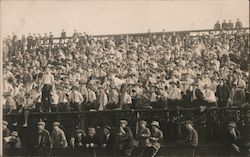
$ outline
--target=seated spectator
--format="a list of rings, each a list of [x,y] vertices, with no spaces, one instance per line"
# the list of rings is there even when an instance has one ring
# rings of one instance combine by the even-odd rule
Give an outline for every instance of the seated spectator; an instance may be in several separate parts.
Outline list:
[[[203,99],[205,102],[206,103],[205,106],[211,107],[213,106],[214,108],[217,104],[217,101],[215,95],[215,93],[211,90],[209,88],[207,84],[204,86],[204,90],[202,91],[203,95]]]
[[[48,130],[45,129],[45,123],[43,122],[38,122],[37,125],[37,131],[35,135],[34,148],[38,149],[38,152],[40,156],[48,156],[52,147],[51,140],[51,138]]]
[[[129,123],[125,120],[121,120],[120,123],[120,130],[118,134],[118,142],[119,150],[120,150],[122,155],[125,156],[129,157],[131,156],[133,151],[135,147],[135,142],[133,138],[133,135],[131,129],[127,126],[128,124]]]
[[[139,143],[140,152],[140,156],[144,154],[145,149],[148,144],[151,133],[149,128],[146,127],[147,122],[142,120],[141,122],[140,120],[139,126],[140,124],[139,128],[140,127],[138,132],[138,136],[137,134],[138,137]]]
[[[12,131],[10,134],[10,136],[3,138],[5,145],[4,147],[6,148],[10,147],[9,148],[13,149],[17,148],[21,148],[21,142],[19,137],[18,136],[18,132],[16,131]]]
[[[70,141],[70,145],[71,147],[76,149],[80,149],[84,147],[85,147],[84,144],[85,140],[84,142],[85,138],[83,132],[83,130],[81,129],[77,129],[76,132],[75,136],[71,137]]]
[[[187,144],[188,145],[194,147],[196,147],[198,144],[198,135],[197,131],[193,128],[193,122],[188,120],[187,122],[186,120],[185,126],[188,132],[187,133],[187,137],[186,135],[185,140]]]
[[[102,143],[102,148],[108,151],[106,152],[107,154],[109,150],[110,152],[111,148],[113,148],[115,145],[116,140],[115,136],[111,133],[111,127],[109,126],[105,126],[103,130],[104,135],[103,135],[101,143]]]
[[[160,128],[159,123],[160,122],[154,121],[151,124],[151,126],[152,130],[149,138],[148,138],[146,143],[147,149],[144,153],[143,156],[148,156],[152,157],[156,156],[156,155],[159,150],[161,146],[161,143],[163,138],[163,134],[161,130],[158,128]]]
[[[226,132],[225,133],[225,138],[224,136],[225,143],[229,148],[230,149],[237,152],[240,152],[240,145],[239,147],[240,141],[240,133],[236,128],[236,123],[234,122],[229,122],[227,128]]]
[[[60,126],[60,122],[54,122],[53,125],[53,130],[51,134],[51,141],[53,148],[66,148],[68,146],[67,142],[66,137],[63,130],[58,126]]]

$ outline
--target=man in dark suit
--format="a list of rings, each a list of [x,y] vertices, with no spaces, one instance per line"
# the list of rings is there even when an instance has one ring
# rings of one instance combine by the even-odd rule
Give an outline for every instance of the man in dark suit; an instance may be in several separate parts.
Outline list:
[[[88,153],[88,155],[91,156],[96,157],[96,153],[95,149],[99,147],[100,147],[100,139],[97,137],[95,128],[93,127],[89,127],[87,133],[87,134],[84,140],[84,145],[86,149],[87,147]]]
[[[113,134],[111,132],[111,127],[109,126],[105,126],[103,130],[103,135],[101,139],[101,144],[102,148],[101,155],[104,156],[112,156],[113,152],[114,152],[112,148],[114,148],[116,140],[115,136],[113,136]]]
[[[50,152],[51,147],[52,147],[50,134],[48,130],[45,129],[45,123],[43,122],[38,122],[37,125],[38,130],[37,135],[35,146],[35,148],[38,148],[38,150],[41,156],[48,156]]]
[[[228,126],[227,127],[227,131],[225,133],[225,143],[229,148],[229,149],[234,151],[236,152],[240,152],[239,143],[240,145],[240,133],[236,128],[236,123],[234,122],[229,122]]]
[[[133,138],[133,135],[131,129],[127,126],[128,124],[129,123],[125,120],[121,120],[120,123],[120,130],[118,134],[118,139],[119,149],[121,152],[123,156],[129,157],[131,156],[133,151],[135,147],[135,142]]]
[[[220,78],[219,85],[217,87],[216,92],[215,94],[218,99],[217,104],[218,102],[218,107],[225,107],[227,106],[230,94],[230,92],[228,86],[226,84],[224,79],[222,78]]]
[[[103,148],[109,151],[114,146],[115,142],[115,138],[111,133],[111,127],[109,126],[105,126],[104,129],[104,136],[102,138],[102,148]]]

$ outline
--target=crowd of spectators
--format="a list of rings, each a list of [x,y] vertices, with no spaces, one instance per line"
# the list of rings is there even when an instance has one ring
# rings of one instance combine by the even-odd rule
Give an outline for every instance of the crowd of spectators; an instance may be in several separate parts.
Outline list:
[[[142,109],[163,109],[180,107],[187,108],[199,107],[203,109],[209,107],[243,107],[249,105],[250,100],[249,71],[249,62],[250,58],[249,47],[249,30],[243,30],[241,22],[237,21],[235,26],[238,30],[233,32],[223,31],[216,34],[212,31],[207,34],[193,36],[189,34],[169,33],[164,32],[160,34],[149,33],[141,35],[107,36],[91,36],[85,33],[78,33],[76,29],[70,39],[63,29],[58,43],[56,43],[51,32],[43,37],[39,34],[24,36],[20,39],[14,34],[3,40],[4,71],[3,78],[3,109],[5,114],[15,113],[24,115],[23,127],[28,127],[29,112],[57,112],[119,110]],[[222,25],[222,29],[227,30],[233,28],[230,23],[226,27]],[[215,30],[219,30],[220,24],[217,22]],[[17,137],[17,132],[12,132],[13,137]],[[12,119],[11,124],[16,125],[16,121]]]

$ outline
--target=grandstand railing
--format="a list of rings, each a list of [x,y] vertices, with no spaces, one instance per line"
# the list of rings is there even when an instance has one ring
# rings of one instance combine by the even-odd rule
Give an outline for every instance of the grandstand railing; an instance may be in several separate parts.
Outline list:
[[[245,27],[241,29],[236,29],[220,30],[209,29],[199,30],[193,30],[177,31],[159,32],[150,32],[151,35],[156,35],[156,36],[164,34],[171,34],[175,32],[177,34],[181,36],[184,36],[188,34],[192,36],[203,35],[201,34],[207,35],[205,34],[213,33],[216,35],[220,34],[222,32],[229,33],[227,34],[232,34],[238,31],[247,31],[245,32],[249,33],[250,27]],[[133,36],[131,37],[141,36],[145,36],[150,34],[148,33],[129,33],[127,34],[117,34],[99,35],[90,35],[91,37],[98,38],[111,38],[109,37],[116,38],[123,38],[127,36]],[[60,43],[60,40],[63,38],[61,37],[55,37],[51,38],[47,38],[53,40],[53,43]],[[62,39],[71,40],[69,39],[74,39],[72,36],[67,36],[69,37],[65,37]],[[79,39],[79,37],[75,38],[75,39]],[[55,42],[56,41],[58,42]]]
[[[76,123],[83,122],[81,128],[85,129],[89,125],[101,127],[97,127],[97,133],[101,131],[102,126],[108,124],[112,126],[114,132],[119,131],[119,123],[120,119],[126,119],[129,123],[135,139],[138,128],[139,121],[143,119],[150,123],[152,120],[156,120],[160,122],[161,129],[164,134],[163,146],[157,156],[185,156],[190,151],[190,147],[183,146],[176,143],[176,140],[170,129],[174,129],[175,126],[184,124],[185,120],[190,119],[194,121],[195,127],[199,134],[199,144],[195,151],[197,156],[227,156],[230,151],[225,146],[221,140],[223,133],[223,131],[229,121],[237,121],[237,129],[241,131],[242,143],[241,148],[242,152],[234,155],[235,156],[247,156],[249,147],[244,144],[250,141],[249,135],[250,129],[250,106],[247,107],[207,108],[200,117],[195,116],[196,108],[181,108],[175,109],[173,108],[165,109],[143,110],[145,109],[125,110],[117,110],[95,111],[71,112],[31,112],[29,122],[29,127],[20,129],[24,132],[27,131],[30,138],[26,140],[31,140],[32,136],[36,127],[36,122],[42,119],[46,122],[46,128],[51,132],[53,120],[59,119],[62,125],[65,125],[64,130],[66,135],[72,135],[72,132],[67,133],[67,129],[75,129],[70,125],[75,125]],[[39,155],[39,151],[34,148],[32,148],[32,145],[25,148],[17,149],[5,149],[4,153],[9,156],[32,156]],[[65,149],[52,149],[50,153],[59,156],[73,156],[83,155],[88,156],[88,151],[83,149],[79,152],[69,148]],[[201,122],[204,117],[209,122],[215,116],[215,120],[221,122],[216,122],[216,127],[208,123],[204,126]],[[175,117],[177,111],[183,114],[184,119],[173,123],[173,117]],[[18,115],[17,113],[3,114],[4,119],[10,119]],[[211,127],[213,127],[219,131],[219,135],[210,136]],[[97,148],[96,153],[102,155],[102,150]],[[220,118],[219,115],[224,115],[225,117]],[[113,154],[119,155],[115,151]]]

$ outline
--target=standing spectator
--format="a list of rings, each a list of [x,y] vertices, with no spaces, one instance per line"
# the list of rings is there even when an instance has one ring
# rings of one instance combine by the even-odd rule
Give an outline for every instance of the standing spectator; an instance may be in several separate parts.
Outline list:
[[[221,30],[221,26],[219,21],[218,20],[214,26],[214,30],[216,31],[220,31]]]
[[[51,140],[53,148],[66,148],[68,146],[66,138],[64,132],[59,126],[60,126],[60,122],[54,122],[53,125],[53,130],[51,134]]]
[[[51,110],[51,93],[53,89],[54,83],[54,78],[53,74],[51,74],[50,66],[48,65],[45,69],[45,73],[43,74],[42,81],[43,85],[42,90],[42,102],[43,110],[47,112],[50,112]]]
[[[240,18],[237,18],[237,22],[235,24],[235,29],[240,30],[243,28],[242,22],[238,19]]]
[[[148,150],[144,152],[144,155],[142,156],[148,156],[152,157],[156,156],[157,152],[158,152],[161,146],[161,143],[163,138],[163,134],[161,130],[160,129],[159,130],[160,126],[158,121],[152,121],[151,125],[152,129],[151,134],[148,140],[147,144]]]
[[[29,35],[27,37],[27,49],[30,50],[32,46],[33,37],[30,32]]]
[[[52,47],[53,43],[53,36],[52,32],[50,32],[49,37],[49,43]]]
[[[65,33],[64,28],[61,33],[61,37],[60,41],[64,43],[65,43],[66,35],[66,31]]]
[[[218,107],[224,107],[228,106],[229,101],[230,93],[229,89],[225,82],[225,79],[224,78],[220,78],[219,83],[219,85],[217,87],[216,92],[215,94],[218,99],[217,104],[218,102]]]
[[[48,33],[45,33],[43,39],[43,45],[46,45],[48,42],[48,38],[49,38],[47,34]]]
[[[121,120],[120,123],[120,130],[118,134],[118,139],[119,149],[124,156],[129,157],[131,156],[133,151],[135,147],[135,142],[133,138],[133,135],[131,129],[127,126],[128,124],[129,123],[125,120]]]
[[[70,104],[69,95],[66,90],[67,89],[67,85],[63,83],[61,84],[62,88],[61,86],[62,89],[60,91],[59,98],[58,111],[62,112],[66,111],[70,111]]]
[[[227,25],[229,30],[230,30],[234,28],[234,25],[230,19]]]
[[[236,123],[234,122],[229,122],[228,125],[225,135],[225,143],[229,148],[231,150],[238,152],[240,152],[239,143],[240,145],[240,133],[236,128]]]
[[[99,89],[99,93],[97,101],[98,99],[98,110],[101,111],[105,109],[107,104],[108,104],[108,97],[104,89],[103,90],[103,86],[100,86]]]
[[[107,105],[107,109],[114,109],[118,108],[119,98],[119,94],[115,86],[113,85],[111,85],[111,89],[109,95],[109,104]]]
[[[30,113],[30,111],[34,109],[35,108],[34,99],[36,99],[32,96],[31,95],[29,92],[26,92],[25,95],[24,103],[21,105],[23,105],[21,109],[20,108],[18,112],[21,113],[23,112],[24,114],[24,123],[23,127],[27,127],[28,125],[28,121]]]
[[[83,101],[83,97],[79,91],[78,92],[78,88],[77,86],[73,86],[72,89],[72,91],[69,97],[70,103],[71,101],[71,106],[74,112],[75,111],[82,111],[82,107],[81,105],[84,100]]]
[[[226,22],[226,20],[223,20],[222,26],[222,30],[225,30],[223,31],[227,30],[228,26]]]

